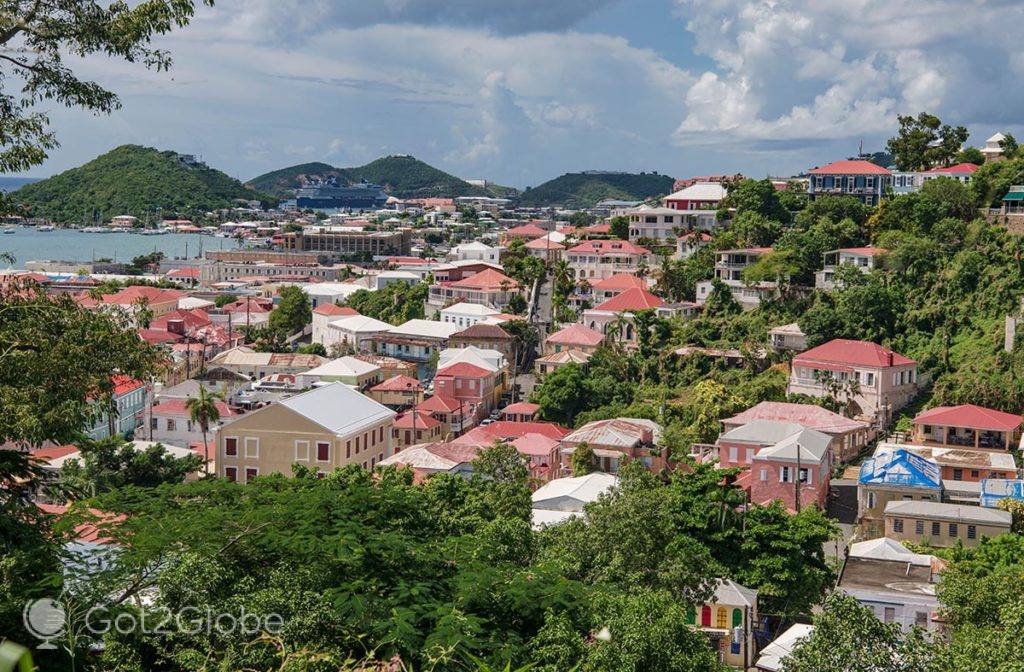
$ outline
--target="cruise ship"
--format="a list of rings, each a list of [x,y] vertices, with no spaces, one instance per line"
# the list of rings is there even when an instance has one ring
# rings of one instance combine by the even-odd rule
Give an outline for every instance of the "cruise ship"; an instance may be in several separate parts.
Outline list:
[[[324,180],[310,183],[296,190],[296,206],[301,209],[356,209],[360,210],[377,209],[383,206],[387,200],[387,196],[381,186],[364,182],[347,186],[339,185],[336,178],[332,176]]]

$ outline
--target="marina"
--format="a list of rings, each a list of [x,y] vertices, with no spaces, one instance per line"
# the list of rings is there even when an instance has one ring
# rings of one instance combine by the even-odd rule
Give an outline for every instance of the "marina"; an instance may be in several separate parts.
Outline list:
[[[158,252],[163,252],[167,259],[189,259],[201,257],[205,250],[228,250],[237,248],[240,244],[236,238],[190,233],[153,232],[149,235],[119,231],[105,227],[89,227],[81,229],[70,229],[49,227],[9,226],[2,230],[5,235],[0,243],[0,252],[10,254],[16,262],[4,265],[20,269],[27,261],[57,260],[85,262],[108,259],[113,262],[127,262],[137,256]]]

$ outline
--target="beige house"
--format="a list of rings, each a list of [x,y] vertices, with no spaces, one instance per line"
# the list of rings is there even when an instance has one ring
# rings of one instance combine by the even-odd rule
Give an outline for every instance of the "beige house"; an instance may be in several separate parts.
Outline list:
[[[391,430],[395,416],[394,412],[342,383],[331,383],[262,408],[223,425],[216,433],[218,475],[235,481],[246,482],[256,476],[277,473],[292,475],[292,464],[302,464],[324,474],[347,464],[359,464],[370,470],[391,453]]]
[[[954,547],[958,540],[965,546],[978,546],[982,537],[995,537],[1011,531],[1012,516],[1009,512],[977,506],[921,501],[889,501],[884,510],[885,536],[900,541],[910,541],[938,547]]]

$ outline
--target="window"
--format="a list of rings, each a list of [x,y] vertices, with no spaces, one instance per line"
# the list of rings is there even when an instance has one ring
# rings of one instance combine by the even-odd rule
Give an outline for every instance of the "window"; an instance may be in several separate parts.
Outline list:
[[[330,444],[326,442],[317,442],[317,460],[321,462],[326,462],[330,460]]]
[[[728,616],[727,611],[725,607],[718,607],[716,611],[716,618],[715,627],[719,629],[726,629],[728,626]]]
[[[299,440],[295,440],[295,461],[309,461],[309,441]]]
[[[384,439],[384,428],[383,426],[379,428],[379,441],[383,441]]]
[[[903,519],[899,518],[893,518],[893,528],[895,532],[900,533],[904,531]]]
[[[150,427],[153,431],[158,429],[158,419],[156,418],[151,418],[150,423]]]
[[[247,437],[244,439],[245,453],[245,458],[259,458],[259,438],[253,437]]]
[[[350,459],[351,457],[351,441],[349,440],[350,441],[346,441],[346,459]]]
[[[949,537],[958,537],[958,525],[955,523],[949,523]]]
[[[895,607],[884,607],[883,618],[884,623],[892,623],[895,619]]]
[[[743,622],[743,615],[742,610],[738,608],[734,608],[732,612],[732,627],[734,628],[742,626]]]
[[[874,492],[869,492],[867,498],[868,508],[874,508],[876,504],[876,496]]]
[[[799,481],[804,484],[811,484],[811,481],[809,469],[805,468],[801,468],[799,471]]]
[[[237,443],[238,439],[235,437],[227,437],[224,442],[225,452],[225,456],[237,456],[238,452],[237,447]]]
[[[940,534],[940,523],[936,522],[933,522],[931,528],[931,533],[933,537],[938,537]]]
[[[258,475],[258,468],[252,467],[247,467],[245,470],[246,481],[247,483]]]
[[[171,432],[175,431],[176,427],[174,419],[168,418],[167,421],[166,425],[167,431]]]
[[[735,446],[731,446],[729,449],[729,460],[734,463],[738,461],[738,448]]]
[[[974,478],[979,478],[980,474],[979,470],[973,469],[975,470],[971,470],[971,477]]]
[[[967,539],[977,539],[976,525],[967,525]]]
[[[787,483],[791,482],[790,479],[790,467],[782,467],[780,471],[780,482]]]
[[[761,469],[760,472],[760,481],[762,482],[766,482],[767,480],[767,469]]]
[[[928,622],[928,612],[917,611],[915,614],[915,625],[922,628],[927,628]]]
[[[355,442],[355,454],[358,455],[360,451],[360,449],[361,437],[356,437]]]
[[[225,467],[225,477],[228,481],[233,482],[237,481],[237,467]]]
[[[925,532],[925,524],[923,520],[918,520],[915,524],[915,533],[920,536],[923,536]]]

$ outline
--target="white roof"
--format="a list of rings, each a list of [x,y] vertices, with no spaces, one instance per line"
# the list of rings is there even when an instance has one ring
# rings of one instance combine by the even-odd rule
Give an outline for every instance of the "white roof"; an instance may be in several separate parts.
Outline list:
[[[680,211],[676,209],[665,207],[656,207],[645,204],[631,210],[627,211],[627,214],[637,214],[660,215],[674,215],[679,214]]]
[[[446,348],[440,352],[437,369],[441,369],[454,363],[465,362],[495,372],[505,366],[505,355],[496,350],[479,348],[471,345],[464,348]]]
[[[336,382],[281,400],[279,404],[336,434],[347,434],[358,431],[366,426],[378,423],[395,416],[395,412],[342,383]],[[239,418],[250,417],[274,405],[270,405]]]
[[[803,336],[805,335],[800,328],[797,322],[792,323],[775,327],[769,330],[769,334],[791,335],[798,336]]]
[[[328,323],[331,327],[344,330],[353,333],[371,333],[387,331],[393,327],[390,324],[368,316],[356,315],[339,318]]]
[[[474,242],[463,243],[458,245],[453,248],[453,251],[488,251],[496,249],[478,241],[472,241]]]
[[[500,311],[485,305],[465,302],[460,302],[447,307],[439,311],[443,314],[447,314],[467,316],[485,317],[500,314]]]
[[[390,271],[383,271],[375,276],[379,278],[390,279],[415,280],[420,280],[421,276],[418,274],[410,271],[400,270],[392,270]]]
[[[666,197],[666,200],[721,200],[725,197],[727,192],[724,186],[720,183],[698,182]]]
[[[326,377],[359,376],[368,374],[380,370],[379,367],[351,356],[346,356],[331,360],[302,374],[305,377]]]
[[[460,463],[434,453],[427,449],[431,444],[427,443],[410,446],[379,462],[380,466],[405,465],[418,469],[434,471],[446,471],[456,467]]]
[[[174,445],[166,442],[158,441],[152,441],[137,440],[126,442],[130,443],[135,451],[140,452],[144,451],[158,443],[164,447],[167,454],[179,459],[187,457],[196,454],[188,448]],[[71,461],[80,461],[80,451],[76,450],[67,454],[47,460],[46,465],[53,469],[61,469],[65,463]]]
[[[827,435],[812,429],[802,429],[802,430],[781,440],[769,447],[765,448],[754,455],[754,460],[774,459],[795,460],[799,458],[808,461],[814,460],[821,462],[826,457],[831,437]]]
[[[215,302],[200,298],[190,296],[179,299],[178,304],[178,308],[184,310],[188,310],[206,308],[214,306]]]
[[[649,430],[652,434],[654,443],[659,443],[662,430],[660,425],[648,419],[632,418],[615,418],[611,419],[592,421],[577,429],[563,438],[563,442],[574,443],[586,442],[593,446],[619,446],[626,448],[633,446],[640,440],[644,429]],[[573,452],[569,450],[564,452]]]
[[[465,328],[456,324],[422,319],[412,319],[398,326],[390,328],[387,333],[397,335],[427,337],[433,338],[446,339]]]
[[[804,429],[803,425],[793,422],[769,420],[754,420],[721,435],[720,440],[773,444],[798,433]]]
[[[756,663],[756,667],[760,670],[766,670],[770,672],[779,672],[783,670],[782,661],[792,653],[799,640],[809,637],[813,633],[814,626],[805,624],[794,624],[762,650],[761,654]]]
[[[581,512],[569,511],[562,511],[539,509],[532,509],[532,527],[536,530],[546,526],[553,525],[581,516]]]
[[[545,509],[549,507],[544,503],[559,500],[572,499],[581,504],[577,510],[582,510],[582,504],[593,502],[618,483],[618,476],[601,472],[596,472],[580,477],[570,477],[555,479],[541,487],[532,494],[533,509]],[[565,510],[561,506],[557,510]]]
[[[715,602],[722,605],[735,606],[737,605],[755,607],[757,600],[757,591],[752,589],[747,588],[729,579],[718,579],[715,591]]]
[[[1002,141],[1007,137],[1001,132],[997,132],[989,138],[988,138],[986,142],[989,143],[997,144]]]
[[[303,285],[301,288],[307,295],[313,296],[336,297],[338,296],[347,297],[362,289],[369,289],[364,285],[349,283],[334,283],[327,282],[323,283],[312,283]]]
[[[849,548],[849,556],[853,557],[906,562],[916,565],[931,566],[934,556],[914,553],[897,541],[887,537],[882,537],[874,539],[851,544]]]

